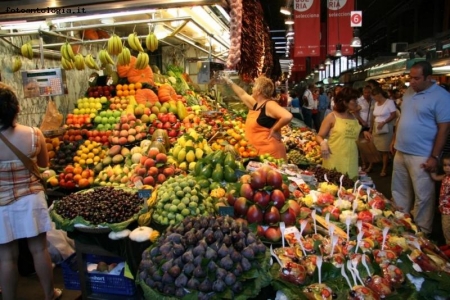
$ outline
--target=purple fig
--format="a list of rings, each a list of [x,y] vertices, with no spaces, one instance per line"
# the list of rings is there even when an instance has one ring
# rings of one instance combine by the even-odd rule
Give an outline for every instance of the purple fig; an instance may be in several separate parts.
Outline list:
[[[168,273],[171,277],[176,278],[180,275],[181,271],[180,267],[177,265],[173,265],[168,271]]]
[[[195,267],[193,263],[191,262],[189,262],[185,264],[183,268],[183,272],[184,274],[189,276],[194,271]]]
[[[188,279],[188,277],[183,273],[182,273],[176,278],[175,282],[175,286],[178,287],[185,287],[187,283]]]
[[[242,255],[238,252],[235,250],[234,249],[232,253],[231,253],[230,257],[234,263],[240,262],[242,258]]]
[[[166,272],[171,268],[173,264],[173,260],[168,260],[168,261],[164,263],[161,267],[162,272]]]
[[[180,256],[182,257],[182,261],[185,263],[187,263],[193,261],[194,257],[193,252],[189,250],[182,254],[184,255]]]
[[[212,291],[212,282],[207,278],[205,278],[200,284],[198,288],[201,292],[207,293]]]
[[[254,252],[252,248],[248,246],[242,250],[241,254],[245,257],[251,260],[254,259]]]
[[[228,272],[224,269],[219,267],[218,269],[217,267],[216,274],[216,278],[219,279],[224,279],[226,277],[227,273]]]
[[[173,285],[167,284],[166,284],[163,289],[163,294],[168,295],[173,295],[175,292],[175,287]]]
[[[199,266],[195,267],[194,271],[193,272],[193,276],[197,278],[202,278],[206,276],[206,272],[201,266],[200,264]]]
[[[169,273],[165,272],[162,277],[161,283],[162,282],[164,284],[168,285],[173,283],[174,281],[173,277],[172,276],[171,277]]]
[[[213,282],[212,287],[213,291],[217,292],[221,293],[220,292],[224,291],[226,287],[225,283],[221,279],[217,279],[217,280]]]
[[[231,270],[233,267],[233,262],[228,254],[227,256],[223,257],[220,261],[220,266],[226,270]]]
[[[236,282],[237,278],[234,274],[230,272],[231,273],[228,273],[224,280],[225,284],[229,286],[231,286]]]
[[[209,247],[208,247],[206,251],[205,258],[208,259],[216,260],[217,258],[217,252]]]
[[[243,273],[243,269],[241,263],[239,262],[238,264],[237,262],[233,270],[234,271],[232,271],[235,276],[238,277]]]
[[[222,244],[221,248],[217,251],[218,257],[221,258],[222,258],[228,255],[229,253],[229,248],[224,244]]]
[[[196,278],[193,277],[189,279],[186,285],[187,288],[193,290],[197,290],[200,283]]]
[[[187,293],[184,288],[180,287],[181,288],[177,288],[175,291],[175,296],[178,298],[183,298]]]
[[[248,259],[245,257],[243,257],[241,261],[241,264],[244,272],[250,270],[252,266]]]

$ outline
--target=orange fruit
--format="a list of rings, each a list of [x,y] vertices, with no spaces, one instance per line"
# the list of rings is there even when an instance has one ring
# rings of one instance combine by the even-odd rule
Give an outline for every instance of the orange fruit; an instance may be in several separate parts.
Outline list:
[[[129,95],[129,91],[128,90],[124,90],[123,92],[123,96],[128,96]]]
[[[240,140],[239,143],[240,145],[245,147],[246,145],[247,147],[247,141],[244,140]]]
[[[129,88],[130,87],[126,84],[124,84],[122,88],[124,90],[128,90]]]
[[[74,175],[73,179],[75,183],[78,183],[79,181],[82,177],[80,174],[75,174],[77,175]]]
[[[119,85],[116,85],[116,90],[118,91],[123,89],[123,86],[121,84],[117,84]]]
[[[245,151],[244,150],[241,154],[242,157],[245,158],[249,157],[249,152]]]
[[[142,87],[142,83],[138,82],[135,84],[135,89],[141,89]]]
[[[129,91],[129,95],[135,95],[135,90],[134,89]]]
[[[130,90],[134,90],[135,89],[135,85],[132,83],[128,85],[128,89]]]
[[[122,96],[123,95],[123,91],[121,90],[117,90],[116,93],[117,96]]]

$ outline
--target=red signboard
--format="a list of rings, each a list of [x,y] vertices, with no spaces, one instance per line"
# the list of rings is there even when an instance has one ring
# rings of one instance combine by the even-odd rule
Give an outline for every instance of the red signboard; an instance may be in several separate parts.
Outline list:
[[[327,0],[327,13],[328,35],[328,49],[327,53],[334,56],[336,52],[336,44],[341,44],[342,55],[353,55],[353,48],[349,46],[353,37],[353,30],[351,26],[350,27],[351,22],[350,17],[351,13],[354,9],[354,0]]]
[[[305,72],[306,70],[306,58],[302,57],[294,57],[294,63],[292,68],[292,72]]]
[[[293,6],[294,10],[294,29],[295,33],[294,42],[295,40],[294,49],[294,57],[320,56],[320,0],[294,0]]]

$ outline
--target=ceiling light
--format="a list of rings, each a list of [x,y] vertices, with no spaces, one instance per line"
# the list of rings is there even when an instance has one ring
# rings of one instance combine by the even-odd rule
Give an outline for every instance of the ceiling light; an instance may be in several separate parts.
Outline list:
[[[351,47],[361,47],[361,39],[359,37],[359,29],[355,28],[353,31],[353,37],[350,44]]]
[[[437,40],[436,43],[436,53],[441,53],[443,52],[443,48],[442,43],[440,40]]]
[[[157,11],[154,9],[148,9],[144,10],[128,11],[121,12],[102,14],[96,14],[87,16],[77,17],[72,17],[56,19],[52,20],[52,24],[57,24],[71,22],[75,22],[91,20],[97,20],[103,18],[110,18],[126,16],[141,14],[147,14],[154,13]]]
[[[335,56],[337,57],[341,57],[342,55],[342,50],[341,52],[342,45],[340,44],[336,44],[336,51]]]
[[[330,57],[328,54],[327,57],[324,63],[326,65],[331,65],[332,62]]]
[[[322,64],[319,64],[319,70],[325,70],[325,66],[324,63],[320,63]]]
[[[284,14],[285,15],[291,15],[292,13],[291,9],[289,7],[283,6],[280,9],[280,13]]]
[[[294,20],[290,17],[289,17],[285,19],[285,24],[288,25],[293,25],[294,24]]]

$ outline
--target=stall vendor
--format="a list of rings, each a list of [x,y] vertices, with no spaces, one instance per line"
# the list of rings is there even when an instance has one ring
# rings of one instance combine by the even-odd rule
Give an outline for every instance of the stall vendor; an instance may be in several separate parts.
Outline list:
[[[250,95],[228,78],[224,78],[225,81],[249,109],[249,112],[246,120],[245,129],[245,135],[250,144],[253,145],[258,152],[258,155],[269,154],[275,158],[280,158],[287,159],[285,146],[281,139],[281,128],[289,123],[292,118],[292,114],[281,106],[271,98],[274,90],[274,85],[271,79],[264,76],[260,76],[255,80],[252,95]]]

